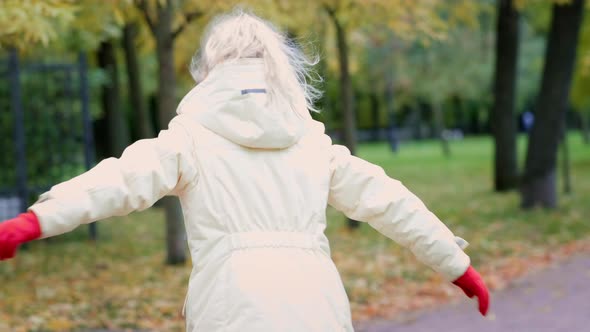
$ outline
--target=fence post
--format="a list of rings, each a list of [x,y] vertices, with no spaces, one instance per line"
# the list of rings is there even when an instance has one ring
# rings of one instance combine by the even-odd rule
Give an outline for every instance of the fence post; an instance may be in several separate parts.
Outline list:
[[[26,153],[25,133],[24,122],[24,114],[21,91],[18,52],[13,48],[9,53],[9,71],[10,93],[12,109],[14,116],[14,137],[16,149],[16,164],[17,186],[18,195],[20,200],[20,212],[26,211],[28,204],[27,174]]]
[[[87,61],[86,56],[82,51],[78,58],[78,66],[80,85],[80,93],[83,124],[83,129],[85,162],[85,166],[87,170],[94,166],[94,148],[93,150],[94,143],[92,123],[89,108],[89,92],[87,72]],[[98,232],[96,223],[91,223],[89,226],[89,235],[92,240],[96,240],[98,236]]]

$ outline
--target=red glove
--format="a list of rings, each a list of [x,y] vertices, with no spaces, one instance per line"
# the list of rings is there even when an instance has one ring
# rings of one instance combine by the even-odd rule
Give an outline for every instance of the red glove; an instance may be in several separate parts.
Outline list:
[[[479,306],[479,311],[484,317],[487,313],[489,305],[489,293],[487,288],[479,273],[472,267],[470,266],[464,274],[452,283],[454,284],[462,289],[467,296],[471,298],[475,296],[478,298]]]
[[[8,259],[15,256],[18,246],[26,242],[38,239],[41,235],[41,230],[37,216],[33,212],[21,213],[18,217],[0,223],[0,260]]]

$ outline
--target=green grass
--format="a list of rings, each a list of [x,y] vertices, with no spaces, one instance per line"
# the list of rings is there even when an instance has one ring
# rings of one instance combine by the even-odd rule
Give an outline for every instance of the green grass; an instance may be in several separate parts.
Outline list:
[[[100,240],[96,243],[88,242],[86,226],[53,240],[34,242],[14,260],[0,263],[0,279],[2,283],[0,295],[0,329],[13,331],[58,330],[87,327],[132,327],[161,330],[183,330],[183,320],[178,314],[182,304],[190,271],[190,263],[180,267],[164,267],[164,214],[156,208],[129,216],[110,219],[99,224]],[[555,246],[590,236],[590,224],[587,218],[590,212],[590,145],[584,145],[578,133],[569,136],[572,165],[573,193],[567,196],[560,192],[559,208],[551,211],[541,210],[521,211],[518,192],[499,194],[492,192],[492,140],[486,137],[474,138],[451,142],[452,156],[446,159],[438,142],[430,141],[402,144],[398,154],[392,154],[387,144],[362,144],[359,150],[359,156],[384,167],[390,176],[401,181],[424,201],[428,207],[444,221],[452,231],[470,242],[467,252],[476,266],[484,267],[494,261],[507,257],[526,256],[537,249]],[[390,288],[402,289],[434,279],[433,273],[421,265],[405,250],[364,224],[355,232],[346,231],[344,216],[332,209],[328,209],[329,226],[327,232],[331,242],[333,257],[340,271],[351,300],[354,313],[385,296],[393,296]],[[519,158],[524,158],[525,140],[519,137]]]

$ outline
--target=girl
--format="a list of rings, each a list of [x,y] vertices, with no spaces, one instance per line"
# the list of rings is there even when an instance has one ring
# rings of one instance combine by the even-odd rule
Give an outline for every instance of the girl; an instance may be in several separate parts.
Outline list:
[[[199,84],[188,93],[178,106],[177,115],[157,138],[138,141],[127,148],[119,159],[109,158],[82,175],[53,187],[22,215],[0,224],[0,260],[14,257],[18,245],[31,240],[59,235],[86,223],[147,208],[165,195],[177,195],[181,201],[193,264],[185,306],[187,331],[353,331],[349,302],[338,273],[331,259],[328,240],[324,234],[328,204],[354,219],[367,222],[378,231],[411,250],[417,258],[460,287],[469,297],[478,296],[480,313],[485,315],[488,307],[488,292],[480,276],[470,265],[470,260],[457,243],[459,239],[400,182],[388,177],[381,168],[351,155],[346,147],[333,145],[320,122],[312,120],[313,102],[321,93],[309,84],[309,69],[315,62],[310,60],[269,23],[249,13],[237,11],[215,19],[208,28],[192,67],[192,73]]]

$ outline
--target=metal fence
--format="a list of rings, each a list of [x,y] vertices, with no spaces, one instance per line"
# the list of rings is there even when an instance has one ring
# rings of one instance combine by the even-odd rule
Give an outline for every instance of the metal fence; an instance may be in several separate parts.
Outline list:
[[[51,186],[81,173],[90,168],[94,162],[94,146],[89,108],[89,99],[86,58],[82,53],[74,63],[34,62],[20,63],[17,52],[11,51],[7,58],[0,61],[0,221],[13,217],[27,208],[42,193],[49,190]],[[97,236],[95,226],[91,224],[91,237]]]

